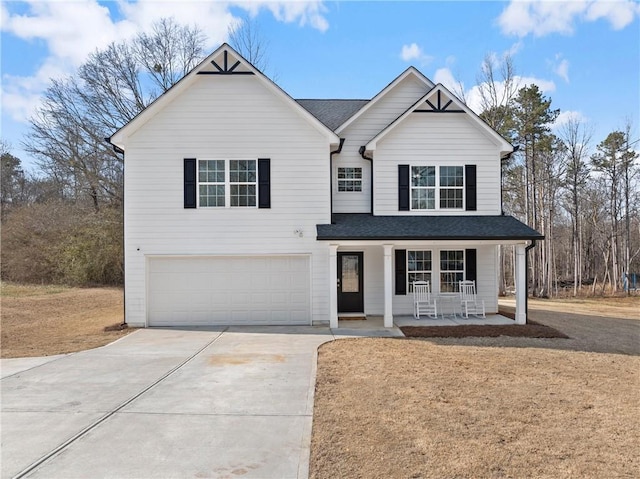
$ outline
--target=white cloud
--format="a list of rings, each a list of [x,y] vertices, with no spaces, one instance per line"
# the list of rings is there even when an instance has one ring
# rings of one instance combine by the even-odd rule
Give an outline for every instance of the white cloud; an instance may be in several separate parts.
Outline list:
[[[326,12],[326,8],[321,1],[285,1],[283,2],[266,2],[265,5],[271,12],[276,20],[288,23],[297,22],[301,26],[308,25],[324,33],[329,27],[328,20],[322,15]],[[250,4],[255,2],[246,2]]]
[[[297,22],[301,26],[309,26],[323,32],[330,27],[324,15],[326,9],[321,1],[254,1],[236,0],[233,4],[211,1],[140,0],[135,2],[128,0],[118,0],[117,4],[122,18],[114,22],[108,8],[92,0],[56,1],[26,0],[27,12],[22,14],[11,13],[11,9],[3,2],[0,7],[1,30],[27,41],[39,41],[45,45],[47,56],[31,76],[2,75],[2,109],[17,121],[26,122],[34,112],[41,94],[49,83],[50,78],[58,78],[70,74],[85,61],[90,53],[113,42],[127,39],[139,32],[148,30],[154,22],[164,17],[173,17],[178,23],[201,26],[207,36],[207,48],[212,49],[227,39],[228,27],[240,21],[228,10],[232,4],[254,15],[266,9],[279,21],[289,23]]]
[[[535,84],[543,94],[555,91],[556,87],[555,82],[534,77],[524,77],[515,75],[514,78],[514,84],[517,85],[518,90],[525,87],[530,86]],[[478,114],[482,112],[482,103],[481,86],[475,85],[470,89],[465,92],[467,104],[474,112]],[[497,81],[496,86],[497,92],[499,97],[503,95],[505,88],[504,82]]]
[[[401,51],[400,56],[403,61],[408,62],[415,60],[419,61],[423,66],[427,64],[432,61],[433,57],[426,55],[422,49],[417,43],[412,43],[403,45]]]
[[[568,72],[569,68],[569,64],[568,60],[564,59],[562,59],[555,69],[555,73],[568,83],[569,83],[569,77]]]
[[[567,110],[560,113],[553,124],[551,125],[554,130],[556,130],[566,124],[571,120],[584,123],[588,122],[588,118],[578,111]]]
[[[615,30],[619,30],[630,24],[636,16],[640,16],[640,5],[632,0],[512,0],[500,15],[497,21],[503,33],[522,37],[532,34],[539,37],[554,33],[559,33],[568,35],[573,33],[577,21],[595,21],[601,19],[607,20]]]
[[[437,70],[434,75],[433,80],[436,84],[441,84],[445,86],[449,90],[455,94],[458,90],[460,88],[458,82],[449,68],[445,67]]]

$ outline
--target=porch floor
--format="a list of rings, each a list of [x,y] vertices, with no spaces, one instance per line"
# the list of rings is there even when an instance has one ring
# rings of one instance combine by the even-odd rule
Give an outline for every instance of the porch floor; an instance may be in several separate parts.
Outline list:
[[[424,317],[418,320],[411,315],[394,316],[394,327],[390,329],[384,328],[383,320],[383,316],[379,315],[372,315],[366,316],[366,320],[339,320],[338,325],[338,329],[332,329],[333,334],[337,336],[365,336],[388,337],[400,337],[404,336],[399,328],[405,326],[446,326],[467,325],[471,324],[478,325],[510,325],[515,324],[514,320],[498,314],[487,314],[486,319],[472,317],[465,319],[458,316],[455,318],[451,315],[436,319]]]

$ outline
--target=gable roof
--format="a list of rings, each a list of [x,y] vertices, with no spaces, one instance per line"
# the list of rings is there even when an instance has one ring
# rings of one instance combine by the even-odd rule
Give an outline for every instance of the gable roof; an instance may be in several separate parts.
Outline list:
[[[449,113],[453,114],[460,113],[465,113],[489,136],[493,138],[501,149],[501,154],[505,155],[513,151],[514,147],[467,106],[454,95],[442,84],[438,84],[412,105],[402,114],[381,131],[365,145],[365,151],[374,151],[379,141],[420,107],[425,107],[422,111],[429,111],[435,113]],[[443,93],[449,101],[442,105],[441,101],[441,97]],[[437,97],[437,105],[433,103],[429,100],[435,96]]]
[[[350,117],[335,130],[336,133],[340,133],[370,108],[374,105],[399,83],[409,76],[414,76],[419,80],[425,83],[430,88],[434,88],[434,83],[430,80],[414,67],[410,66],[377,94],[363,107]]]
[[[335,99],[297,99],[296,101],[325,125],[332,130],[336,129],[359,110],[367,104],[371,100]]]
[[[325,136],[331,144],[339,144],[340,138],[322,122],[298,103],[281,88],[255,67],[227,43],[223,43],[220,47],[203,60],[180,80],[156,99],[130,121],[115,132],[108,140],[112,144],[124,150],[127,137],[137,130],[148,121],[160,110],[195,82],[199,75],[236,74],[255,75],[264,86],[287,104],[307,122]]]
[[[498,240],[505,241],[536,240],[545,238],[541,234],[515,218],[507,215],[478,216],[374,216],[370,214],[355,213],[349,214],[344,213],[340,214],[336,213],[333,217],[333,224],[317,224],[317,240]]]

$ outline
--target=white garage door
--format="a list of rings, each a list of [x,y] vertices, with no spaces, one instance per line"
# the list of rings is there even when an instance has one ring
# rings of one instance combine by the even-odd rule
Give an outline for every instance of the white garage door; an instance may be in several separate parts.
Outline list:
[[[310,264],[308,256],[270,256],[266,257],[186,257],[150,258],[148,280],[148,325],[153,326],[259,324],[279,325],[298,324],[311,324],[310,309]]]

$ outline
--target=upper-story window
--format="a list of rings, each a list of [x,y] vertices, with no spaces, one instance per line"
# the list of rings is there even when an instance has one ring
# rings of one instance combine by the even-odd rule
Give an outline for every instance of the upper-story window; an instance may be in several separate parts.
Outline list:
[[[358,167],[338,167],[338,192],[358,192],[362,191],[362,168]]]
[[[199,207],[257,207],[257,168],[255,159],[237,160],[224,159],[226,160],[198,160],[198,179]]]
[[[463,209],[464,173],[464,168],[461,166],[411,166],[410,174],[411,176],[411,210],[456,209]]]

